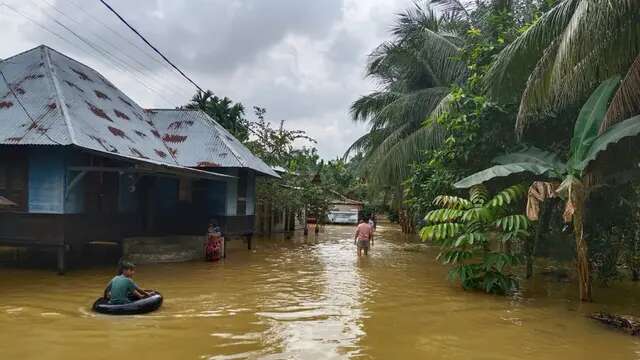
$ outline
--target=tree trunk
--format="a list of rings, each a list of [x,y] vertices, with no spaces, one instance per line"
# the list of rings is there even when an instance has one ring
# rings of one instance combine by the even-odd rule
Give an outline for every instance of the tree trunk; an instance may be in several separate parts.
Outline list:
[[[584,234],[584,221],[585,201],[584,196],[577,196],[577,200],[575,206],[575,211],[573,215],[574,234],[576,243],[576,260],[579,285],[579,293],[581,301],[590,302],[592,301],[592,291],[590,266],[588,252],[588,246]]]

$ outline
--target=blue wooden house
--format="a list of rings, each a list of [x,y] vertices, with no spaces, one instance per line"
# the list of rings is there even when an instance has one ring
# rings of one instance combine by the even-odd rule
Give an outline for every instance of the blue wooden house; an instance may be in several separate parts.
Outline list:
[[[48,248],[57,252],[59,270],[63,272],[68,254],[79,255],[90,244],[98,242],[120,243],[125,237],[204,234],[209,220],[216,219],[228,234],[249,235],[253,233],[255,206],[255,179],[260,176],[278,176],[272,169],[257,158],[226,130],[203,112],[190,110],[153,110],[143,109],[96,71],[46,46],[41,46],[0,61],[0,194],[17,205],[0,210],[0,245]]]

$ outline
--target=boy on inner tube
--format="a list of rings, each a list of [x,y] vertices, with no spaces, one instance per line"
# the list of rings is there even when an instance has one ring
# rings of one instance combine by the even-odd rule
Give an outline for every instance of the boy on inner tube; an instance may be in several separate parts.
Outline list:
[[[135,273],[135,264],[125,261],[121,265],[121,273],[112,279],[107,286],[104,293],[104,298],[109,298],[109,304],[124,304],[132,302],[134,300],[145,298],[152,295],[152,294],[138,287],[132,279],[132,278]]]

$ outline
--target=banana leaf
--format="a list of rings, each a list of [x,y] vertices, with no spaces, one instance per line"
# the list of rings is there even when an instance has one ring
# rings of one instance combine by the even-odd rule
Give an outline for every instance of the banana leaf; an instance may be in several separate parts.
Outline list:
[[[565,172],[566,164],[560,160],[556,154],[548,151],[545,151],[535,147],[530,147],[522,151],[507,154],[499,156],[493,159],[493,162],[497,164],[504,165],[514,163],[534,163],[543,166],[552,167],[559,173]]]
[[[589,98],[581,109],[575,125],[574,131],[570,147],[570,160],[568,165],[575,170],[585,158],[591,146],[598,136],[599,129],[607,111],[609,101],[620,82],[620,76],[615,76],[602,82]]]
[[[637,115],[621,122],[611,127],[601,135],[597,137],[585,155],[584,159],[575,166],[577,170],[584,171],[591,161],[595,160],[599,154],[607,150],[609,146],[617,143],[624,138],[636,136],[640,133],[640,115]]]
[[[454,187],[462,189],[481,184],[490,180],[497,178],[504,177],[527,172],[536,175],[541,175],[555,171],[554,167],[541,165],[536,163],[524,162],[519,163],[514,163],[494,166],[471,175],[461,180],[454,184]]]

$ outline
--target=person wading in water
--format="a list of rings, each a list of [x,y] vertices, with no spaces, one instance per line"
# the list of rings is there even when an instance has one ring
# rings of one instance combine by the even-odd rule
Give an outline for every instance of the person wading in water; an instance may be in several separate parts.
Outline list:
[[[218,261],[223,256],[224,252],[224,238],[221,230],[216,221],[212,220],[209,224],[207,234],[207,238],[204,249],[205,257],[206,261]]]
[[[368,223],[366,219],[360,219],[355,234],[355,239],[357,246],[357,250],[358,256],[361,256],[362,250],[364,250],[365,255],[368,255],[370,245],[373,245],[373,232],[371,227]]]

